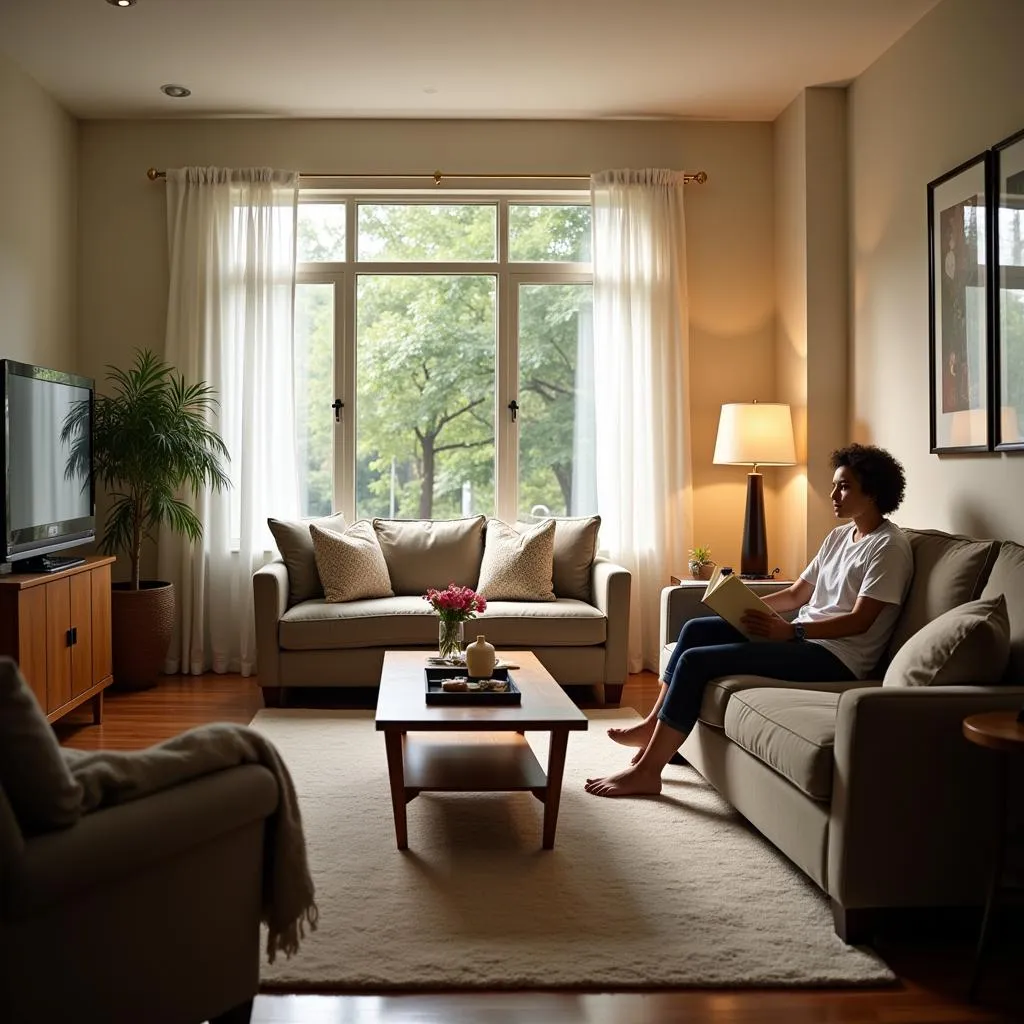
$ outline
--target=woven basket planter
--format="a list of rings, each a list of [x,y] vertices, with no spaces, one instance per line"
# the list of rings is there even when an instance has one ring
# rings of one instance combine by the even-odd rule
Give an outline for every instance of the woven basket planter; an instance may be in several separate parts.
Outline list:
[[[139,591],[130,590],[127,583],[115,583],[112,587],[112,607],[113,685],[119,689],[141,690],[155,686],[161,673],[171,640],[175,615],[175,597],[173,584],[162,581],[141,581]]]

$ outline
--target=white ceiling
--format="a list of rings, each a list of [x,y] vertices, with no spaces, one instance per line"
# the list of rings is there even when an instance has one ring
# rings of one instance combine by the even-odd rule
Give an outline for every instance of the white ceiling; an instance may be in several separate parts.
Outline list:
[[[84,118],[168,117],[665,118],[772,120],[807,86],[845,84],[855,78],[939,1],[935,0],[197,0],[139,0],[132,8],[118,9],[101,0],[0,0],[0,49],[74,115]],[[172,101],[158,91],[164,83],[183,84],[193,90],[190,98]]]

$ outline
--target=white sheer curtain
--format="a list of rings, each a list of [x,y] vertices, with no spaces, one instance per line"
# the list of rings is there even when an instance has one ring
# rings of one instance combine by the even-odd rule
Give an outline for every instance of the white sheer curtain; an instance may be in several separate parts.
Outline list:
[[[598,510],[602,517],[601,549],[632,572],[629,670],[658,669],[660,593],[672,574],[686,565],[686,539],[691,535],[692,507],[689,452],[688,319],[683,174],[665,170],[613,170],[594,175],[591,181],[594,229],[594,359],[598,471]]]
[[[293,315],[298,174],[267,169],[182,168],[166,171],[170,276],[165,357],[191,383],[203,379],[215,388],[220,402],[214,421],[229,451],[231,488],[220,493],[203,493],[195,504],[205,532],[196,545],[164,528],[159,537],[160,576],[175,583],[178,625],[165,668],[168,672],[239,671],[248,676],[256,669],[256,656],[251,575],[274,547],[266,525],[267,515],[299,517],[292,379]]]

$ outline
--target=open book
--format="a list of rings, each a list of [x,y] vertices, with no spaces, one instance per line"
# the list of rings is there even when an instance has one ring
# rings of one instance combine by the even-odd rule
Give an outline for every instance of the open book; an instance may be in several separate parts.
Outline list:
[[[715,568],[701,601],[740,631],[751,641],[761,641],[769,638],[748,634],[742,623],[742,618],[745,612],[752,609],[760,610],[769,615],[781,618],[778,613],[762,600],[739,576],[732,574],[723,574],[720,568]]]

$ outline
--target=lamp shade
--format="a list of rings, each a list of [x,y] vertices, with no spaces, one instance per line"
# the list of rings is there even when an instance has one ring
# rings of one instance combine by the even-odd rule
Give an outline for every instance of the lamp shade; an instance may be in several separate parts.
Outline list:
[[[790,405],[781,403],[754,403],[722,404],[713,462],[717,464],[792,465],[797,463]]]

